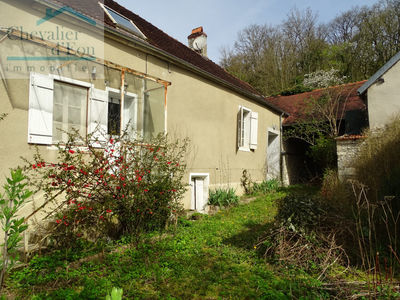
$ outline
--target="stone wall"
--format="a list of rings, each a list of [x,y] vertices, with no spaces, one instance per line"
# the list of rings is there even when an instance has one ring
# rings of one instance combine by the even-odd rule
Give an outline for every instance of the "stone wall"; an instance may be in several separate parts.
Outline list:
[[[337,147],[338,167],[338,171],[339,179],[343,181],[344,180],[350,179],[354,178],[355,174],[355,169],[353,165],[356,158],[358,154],[360,147],[363,143],[364,137],[360,136],[341,137],[337,139]]]

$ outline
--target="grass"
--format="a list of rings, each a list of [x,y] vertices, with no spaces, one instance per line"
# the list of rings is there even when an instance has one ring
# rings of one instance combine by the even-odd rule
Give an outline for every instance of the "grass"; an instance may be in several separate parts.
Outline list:
[[[123,288],[123,298],[130,299],[319,299],[328,297],[320,289],[320,283],[302,272],[270,265],[265,262],[262,251],[254,247],[258,239],[272,223],[276,210],[275,201],[285,196],[285,191],[279,191],[268,195],[258,196],[256,200],[248,204],[221,211],[214,216],[203,216],[199,221],[182,220],[175,231],[161,236],[149,235],[144,242],[135,248],[128,243],[110,246],[107,251],[90,260],[78,262],[80,258],[96,254],[96,248],[84,253],[78,249],[68,249],[32,259],[28,267],[13,273],[7,282],[9,294],[21,299],[104,299],[114,286]]]

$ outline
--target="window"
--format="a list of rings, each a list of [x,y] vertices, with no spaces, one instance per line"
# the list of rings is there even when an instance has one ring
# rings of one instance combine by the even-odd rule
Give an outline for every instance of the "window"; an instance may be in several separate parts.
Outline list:
[[[124,97],[124,107],[122,117],[121,114],[121,96],[120,91],[116,89],[108,88],[108,112],[107,133],[110,135],[119,135],[121,131],[121,116],[122,118],[123,127],[122,130],[127,132],[133,138],[137,130],[137,119],[138,103],[138,99],[137,95],[129,92],[125,92]]]
[[[240,106],[238,114],[238,126],[237,130],[238,134],[238,149],[244,151],[250,151],[250,149],[255,150],[257,147],[258,123],[258,113],[252,111],[246,107]]]
[[[78,131],[82,136],[86,136],[87,120],[88,92],[91,85],[87,83],[57,76],[51,76],[35,73],[30,73],[29,100],[28,129],[28,142],[38,144],[50,144],[67,141],[67,132],[71,132],[73,128]]]
[[[107,129],[108,127],[107,133],[110,135],[118,135],[120,132],[120,124],[121,120],[120,115],[120,99],[119,99],[111,97],[109,98],[108,107],[108,124]]]
[[[112,9],[108,7],[101,3],[99,3],[110,18],[114,24],[133,33],[139,37],[143,39],[146,39],[145,35],[143,34],[131,20]]]
[[[87,105],[88,93],[88,88],[57,81],[54,82],[53,117],[52,142],[55,143],[67,141],[68,137],[67,132],[72,132],[76,130],[80,136],[86,136]]]
[[[129,135],[133,137],[137,130],[137,124],[138,98],[136,94],[125,92],[124,97],[124,109],[121,117],[121,101],[120,91],[116,89],[98,90],[88,83],[52,75],[45,75],[31,72],[29,98],[28,143],[49,145],[67,141],[68,133],[77,130],[80,135],[92,134],[92,146],[103,147],[106,143],[109,136],[120,134],[121,118],[123,126],[122,130],[127,130]]]

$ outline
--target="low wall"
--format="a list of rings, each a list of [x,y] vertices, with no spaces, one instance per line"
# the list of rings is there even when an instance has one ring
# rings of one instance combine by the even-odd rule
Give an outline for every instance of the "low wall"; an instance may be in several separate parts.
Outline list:
[[[336,143],[337,147],[338,171],[338,176],[341,181],[354,178],[355,174],[354,162],[358,154],[360,147],[364,141],[365,136],[346,136],[337,138]]]

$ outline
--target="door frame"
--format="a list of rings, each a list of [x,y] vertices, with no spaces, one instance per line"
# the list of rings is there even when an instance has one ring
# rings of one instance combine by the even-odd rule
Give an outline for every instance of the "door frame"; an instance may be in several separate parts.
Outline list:
[[[190,173],[189,176],[189,184],[191,188],[191,203],[190,208],[191,210],[195,210],[200,212],[204,212],[207,205],[208,200],[209,186],[209,173]],[[195,192],[194,185],[193,187],[192,180],[196,178],[200,178],[203,179],[203,208],[199,210],[196,205]]]

